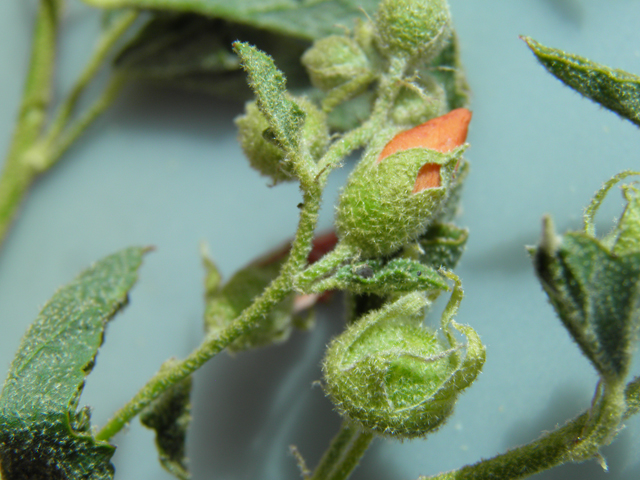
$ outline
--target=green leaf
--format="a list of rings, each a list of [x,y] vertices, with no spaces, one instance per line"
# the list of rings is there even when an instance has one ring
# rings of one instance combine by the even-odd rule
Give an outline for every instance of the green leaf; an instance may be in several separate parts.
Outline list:
[[[395,258],[386,263],[378,259],[374,259],[342,266],[330,277],[320,281],[308,288],[310,292],[321,292],[334,289],[345,290],[356,293],[380,294],[403,293],[419,290],[449,290],[446,282],[436,270],[417,261],[405,258]]]
[[[150,404],[140,415],[141,424],[156,431],[156,444],[162,466],[169,472],[181,480],[189,479],[190,475],[186,465],[185,445],[187,429],[191,420],[191,409],[190,396],[192,385],[192,377],[191,376],[172,386]],[[161,368],[170,368],[178,361],[169,359]]]
[[[231,49],[232,42],[240,39],[270,53],[292,83],[293,88],[309,88],[309,80],[300,62],[301,56],[310,43],[304,40],[218,19],[207,18],[199,15],[159,12],[154,15],[116,57],[115,65],[118,70],[132,77],[164,81],[181,87],[244,100],[251,98],[252,92],[246,84],[245,75],[240,66],[240,61]]]
[[[58,291],[44,307],[36,320],[29,328],[12,363],[0,397],[0,469],[3,479],[110,479],[113,475],[113,467],[109,461],[116,448],[107,443],[95,441],[90,431],[89,409],[77,409],[85,377],[92,370],[98,349],[102,343],[105,325],[127,303],[127,295],[137,279],[137,270],[141,263],[145,248],[130,248],[105,258],[83,272],[72,282]]]
[[[236,272],[222,288],[210,289],[206,297],[205,324],[208,334],[213,335],[225,328],[245,310],[264,290],[278,275],[284,260],[280,259],[270,263],[254,262]],[[248,333],[238,338],[227,347],[228,351],[235,352],[282,342],[289,338],[292,328],[293,295],[289,295],[277,305]],[[210,282],[211,275],[218,274],[207,266],[208,274],[206,282]]]
[[[105,8],[131,7],[135,8],[195,13],[206,16],[223,19],[303,39],[311,40],[329,35],[342,32],[340,25],[351,27],[355,19],[364,17],[363,10],[370,14],[375,12],[379,0],[237,0],[233,1],[225,0],[84,0],[85,3],[98,7]]]
[[[556,49],[547,47],[528,37],[521,37],[527,44],[537,58],[547,70],[567,85],[586,97],[640,126],[640,77],[618,69],[614,69],[591,61],[585,58]]]
[[[283,73],[276,68],[272,58],[254,47],[242,42],[237,42],[233,44],[235,51],[241,59],[243,66],[249,75],[249,83],[256,95],[259,108],[269,123],[276,141],[287,151],[296,151],[300,131],[304,122],[305,114],[301,107],[291,99],[286,89],[286,83]]]
[[[616,381],[624,379],[628,372],[638,326],[640,322],[640,253],[617,256],[612,254],[596,239],[581,232],[565,234],[559,246],[554,246],[551,241],[545,241],[536,249],[534,260],[536,272],[541,282],[560,318],[582,350],[605,380]]]

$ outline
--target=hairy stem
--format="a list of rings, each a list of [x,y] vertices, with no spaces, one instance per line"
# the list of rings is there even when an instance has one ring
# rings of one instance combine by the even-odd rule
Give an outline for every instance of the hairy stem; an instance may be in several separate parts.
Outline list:
[[[586,412],[554,431],[529,444],[515,448],[497,456],[457,470],[439,474],[431,477],[420,477],[424,480],[491,480],[497,479],[510,480],[525,478],[537,473],[570,461],[583,461],[598,454],[598,447],[610,442],[619,427],[620,421],[638,412],[640,405],[640,377],[637,377],[625,387],[623,396],[617,392],[605,393],[597,415],[603,420],[589,430],[593,420],[591,411]],[[618,425],[605,425],[615,418]],[[622,405],[623,411],[619,412]],[[626,403],[626,409],[622,404]],[[602,431],[606,429],[606,435]]]
[[[26,192],[36,174],[32,167],[22,161],[23,153],[31,147],[40,135],[51,99],[51,93],[59,19],[61,4],[61,0],[40,0],[34,32],[30,63],[15,129],[0,179],[0,244],[4,238]]]
[[[340,460],[347,449],[350,443],[357,434],[357,428],[351,425],[344,420],[338,433],[332,440],[328,448],[325,452],[314,472],[310,480],[327,480],[336,465]]]
[[[311,190],[304,192],[304,200],[297,232],[293,242],[290,254],[279,275],[252,304],[237,318],[223,330],[205,339],[190,355],[170,368],[160,370],[149,381],[127,404],[118,411],[96,435],[97,440],[108,440],[119,431],[146,406],[168,388],[191,374],[220,352],[236,339],[250,332],[269,311],[281,301],[292,291],[294,275],[306,266],[306,260],[311,248],[313,234],[317,221],[322,188],[318,184]]]

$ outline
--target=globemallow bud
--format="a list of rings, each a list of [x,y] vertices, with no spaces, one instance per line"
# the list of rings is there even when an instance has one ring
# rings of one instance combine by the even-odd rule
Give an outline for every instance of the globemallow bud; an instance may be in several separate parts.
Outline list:
[[[443,116],[431,120],[422,125],[396,135],[385,145],[381,143],[388,137],[383,134],[371,144],[361,161],[351,174],[348,182],[340,197],[336,217],[336,228],[340,241],[365,257],[377,257],[391,254],[426,231],[427,227],[448,197],[450,185],[455,184],[456,169],[463,153],[471,112],[465,109],[457,109]]]
[[[443,0],[382,0],[379,6],[375,20],[382,45],[394,56],[414,56],[419,55],[424,61],[428,61],[436,57],[444,47],[452,34],[451,18],[447,1]]]
[[[307,50],[301,59],[309,74],[311,82],[314,86],[324,91],[331,90],[357,78],[365,76],[371,77],[371,69],[366,55],[354,40],[346,36],[332,35],[316,41],[311,48]]]
[[[442,425],[452,412],[459,393],[475,380],[484,362],[484,348],[473,328],[452,323],[450,317],[443,327],[447,331],[442,339],[421,324],[427,302],[422,295],[413,292],[357,320],[329,345],[323,365],[325,389],[340,413],[369,431],[396,438],[413,438],[423,436]],[[461,351],[463,346],[457,343],[451,329],[452,325],[467,337],[468,341],[466,356]]]
[[[235,121],[239,131],[239,138],[242,148],[252,167],[262,174],[271,178],[275,184],[296,179],[295,165],[288,161],[284,152],[270,136],[269,124],[259,109],[255,101],[246,103],[245,114],[239,117]],[[296,102],[306,114],[301,138],[309,144],[310,152],[315,160],[324,153],[329,141],[329,133],[325,114],[309,100],[303,97],[296,97]]]

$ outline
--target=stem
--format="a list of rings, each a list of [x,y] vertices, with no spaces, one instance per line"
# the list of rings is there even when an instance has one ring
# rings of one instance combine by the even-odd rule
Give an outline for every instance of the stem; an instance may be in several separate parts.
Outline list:
[[[558,429],[527,445],[512,449],[505,453],[463,468],[429,477],[428,480],[510,480],[524,478],[569,461],[581,461],[597,456],[599,448],[610,442],[617,432],[623,419],[637,413],[640,388],[640,377],[635,379],[626,386],[623,397],[620,388],[614,387],[605,392],[597,412],[598,423],[589,431],[593,416],[592,411],[587,411]],[[627,401],[629,406],[625,407]]]
[[[118,96],[125,83],[125,77],[120,74],[113,74],[101,95],[97,98],[78,120],[69,126],[66,130],[42,157],[42,171],[46,170],[52,167],[89,126],[111,105]]]
[[[360,460],[368,448],[374,436],[371,432],[360,431],[343,458],[342,462],[338,465],[333,475],[328,480],[346,480],[357,466]]]
[[[344,420],[339,432],[333,439],[310,480],[346,480],[357,465],[373,439],[373,434],[362,430]]]
[[[307,268],[298,275],[295,280],[295,289],[301,293],[322,293],[309,288],[313,282],[330,273],[337,267],[347,260],[356,256],[356,252],[353,251],[351,247],[343,243],[339,242],[335,248],[330,252],[326,254],[319,260]]]
[[[244,310],[241,315],[225,328],[214,336],[207,337],[188,357],[169,368],[160,370],[149,381],[129,402],[116,413],[98,433],[95,438],[105,442],[118,432],[133,418],[152,401],[172,385],[182,380],[199,368],[239,337],[246,334],[280,302],[290,293],[293,287],[294,275],[306,266],[306,259],[311,249],[313,234],[317,221],[322,189],[319,184],[305,192],[298,229],[292,245],[291,252],[279,275],[254,302],[251,306]]]
[[[337,435],[332,440],[328,448],[325,452],[314,472],[314,473],[310,480],[326,480],[336,464],[340,459],[357,433],[357,429],[353,427],[347,422],[344,420]]]
[[[319,176],[326,176],[348,155],[355,150],[367,144],[375,132],[381,130],[387,118],[388,113],[402,85],[402,80],[407,66],[406,59],[393,58],[387,73],[381,77],[378,89],[379,93],[374,105],[372,113],[368,120],[359,127],[349,132],[331,146],[323,158],[318,164]]]
[[[55,50],[61,4],[61,0],[40,0],[36,19],[30,63],[16,125],[7,156],[0,178],[0,243],[4,239],[11,223],[17,212],[19,205],[36,173],[31,166],[22,162],[22,154],[30,148],[40,135],[42,127],[46,119],[46,112],[51,100],[51,92],[55,55]]]
[[[102,66],[111,49],[114,45],[138,17],[138,11],[130,10],[121,14],[110,28],[103,33],[99,39],[92,55],[80,76],[76,81],[71,91],[65,100],[59,108],[55,118],[52,122],[48,132],[42,142],[45,146],[51,146],[62,132],[74,111],[80,96],[97,73]],[[52,162],[45,168],[48,168]]]

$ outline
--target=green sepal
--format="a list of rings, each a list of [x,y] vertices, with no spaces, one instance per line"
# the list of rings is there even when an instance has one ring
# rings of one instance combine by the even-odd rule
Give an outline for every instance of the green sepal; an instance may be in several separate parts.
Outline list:
[[[613,254],[596,239],[582,232],[566,233],[560,241],[555,239],[549,220],[547,221],[541,244],[535,249],[534,262],[536,272],[551,302],[563,323],[583,352],[606,381],[614,382],[623,379],[627,375],[640,318],[640,252],[618,256]]]
[[[443,223],[450,222],[460,215],[460,206],[464,184],[469,173],[470,167],[469,162],[465,159],[461,157],[457,171],[451,181],[447,198],[439,210],[434,218],[434,222],[438,222]]]
[[[192,377],[189,376],[183,380],[171,386],[143,410],[140,415],[140,420],[143,425],[155,431],[156,435],[155,443],[159,454],[159,460],[164,469],[181,480],[187,480],[191,477],[188,469],[185,449],[186,435],[191,419],[191,406],[190,397],[192,386]],[[178,360],[169,360],[162,365],[161,370],[171,368]]]
[[[558,79],[584,96],[640,126],[640,77],[619,69],[615,69],[593,62],[586,58],[576,55],[567,53],[558,49],[547,47],[528,37],[520,37],[525,41],[536,57],[545,68]]]
[[[234,50],[240,58],[243,68],[247,71],[249,78],[249,83],[256,95],[259,108],[267,120],[276,139],[286,152],[292,152],[297,150],[300,133],[304,122],[305,116],[304,110],[295,102],[287,92],[284,74],[276,68],[272,58],[249,44],[240,42],[234,42]]]
[[[205,327],[209,335],[215,335],[226,327],[241,314],[243,310],[250,306],[256,296],[261,294],[271,281],[275,279],[279,273],[283,260],[279,260],[271,263],[253,263],[240,270],[217,292],[207,298],[207,304],[205,308]],[[226,348],[230,352],[235,352],[282,342],[288,338],[292,329],[292,316],[294,296],[289,295],[275,307],[247,334],[237,339]]]
[[[470,104],[471,90],[467,80],[465,72],[460,57],[459,41],[456,33],[454,32],[448,44],[439,55],[435,58],[431,64],[419,69],[422,75],[431,75],[440,81],[445,90],[448,104],[448,110],[453,110],[459,108],[467,108]]]
[[[640,252],[640,191],[633,185],[625,185],[622,187],[624,196],[627,202],[625,209],[617,226],[612,233],[615,236],[612,251],[616,255],[622,255]]]
[[[116,448],[106,442],[96,441],[90,432],[90,417],[88,408],[77,409],[85,378],[92,370],[97,352],[103,341],[104,330],[109,320],[126,304],[129,291],[134,285],[145,248],[129,248],[100,260],[55,294],[45,305],[37,318],[27,331],[12,363],[0,397],[0,468],[2,479],[84,479],[103,480],[113,478],[113,467],[109,461]]]
[[[432,267],[436,269],[443,267],[450,270],[454,268],[458,263],[465,249],[469,233],[467,229],[459,228],[453,224],[445,223],[436,223],[431,225],[423,235],[419,237],[417,243],[420,248],[415,258],[421,263]],[[405,255],[411,255],[416,249],[405,248]]]
[[[383,295],[398,293],[406,293],[417,290],[425,291],[442,290],[448,290],[448,284],[436,270],[418,261],[406,258],[396,258],[387,262],[377,259],[373,259],[342,266],[330,277],[313,284],[308,290],[309,292],[320,293],[329,290],[344,290],[360,294],[366,293]]]

